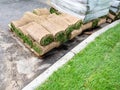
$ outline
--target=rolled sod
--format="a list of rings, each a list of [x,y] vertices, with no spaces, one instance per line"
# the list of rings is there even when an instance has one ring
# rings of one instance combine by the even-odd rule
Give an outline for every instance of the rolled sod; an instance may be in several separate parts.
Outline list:
[[[49,45],[43,47],[42,45],[41,47],[39,43],[38,45],[38,43],[33,41],[33,39],[32,41],[30,37],[29,39],[29,37],[25,35],[20,31],[14,27],[13,26],[12,24],[11,27],[11,28],[14,33],[21,39],[22,42],[23,40],[23,43],[27,44],[28,48],[33,51],[37,56],[42,56],[43,55],[52,49],[59,46],[59,43],[52,43]],[[33,49],[34,50],[32,50],[32,49]]]
[[[110,14],[109,12],[108,17],[114,21],[116,17],[117,16],[111,13]]]
[[[116,13],[111,11],[110,9],[108,16],[108,18],[112,19],[112,21],[120,19],[120,12],[116,12]]]
[[[116,14],[119,12],[116,12],[116,13],[111,10],[109,10],[109,13],[116,16]]]
[[[74,29],[80,29],[82,25],[83,24],[81,20],[77,21],[74,25]]]
[[[67,14],[62,14],[58,16],[61,16],[65,21],[66,19],[66,21],[68,25],[68,26],[65,31],[66,31],[66,35],[67,39],[70,39],[71,37],[71,33],[75,30],[80,29],[80,28],[82,24],[82,20],[81,20],[78,18],[74,16]]]
[[[40,54],[40,56],[44,54],[43,50],[42,49],[38,43],[34,42],[33,41],[33,45],[32,50],[33,48],[35,55],[36,53],[39,57]]]
[[[33,12],[35,14],[40,16],[45,15],[49,15],[50,13],[48,9],[46,8],[36,8],[38,9],[34,9]]]
[[[31,39],[30,37],[23,34],[21,30],[20,32],[20,28],[18,29],[15,28],[17,27],[13,27],[15,26],[11,24],[10,27],[11,29],[16,35],[17,36],[21,39],[22,42],[23,40],[23,43],[27,44],[28,48],[34,52],[37,56],[42,56],[43,55],[54,48],[59,46],[61,44],[59,43],[53,42],[46,46],[42,46],[38,43],[33,40],[32,41],[32,37]]]
[[[46,15],[39,16],[30,12],[26,12],[23,17],[24,17],[24,19],[28,20],[26,19],[30,20],[29,19],[32,21],[39,23],[43,21],[43,20],[47,20],[45,18],[48,16]]]
[[[75,17],[68,14],[62,14],[60,15],[52,14],[48,16],[47,19],[52,20],[53,20],[57,23],[64,26],[64,23],[66,25],[74,25],[75,23],[76,28],[75,26],[76,29],[80,28],[82,21],[78,18]],[[67,26],[67,27],[68,27],[69,26]]]
[[[102,24],[106,23],[107,16],[103,17],[101,17],[98,23],[98,27],[99,26]]]
[[[32,24],[27,28],[26,29],[26,30],[29,36],[31,37],[36,41],[42,46],[44,46],[48,45],[54,41],[54,39],[53,35],[49,32],[43,27],[41,25],[34,22],[32,22],[28,24]]]
[[[58,33],[60,34],[56,34],[57,39],[56,37],[55,39],[56,41],[65,42],[68,40],[66,36],[66,28],[68,28],[69,24],[69,22],[60,16],[58,15],[53,14],[51,15],[47,18],[48,21],[53,22],[60,26],[61,28],[62,26],[62,31]]]
[[[69,40],[71,36],[71,32],[72,33],[74,29],[74,25],[69,25],[67,29],[65,30],[66,32],[66,36],[68,40]]]
[[[82,29],[83,31],[88,29],[95,28],[98,26],[100,19],[96,19],[94,20],[93,20],[89,22],[85,23],[82,25]]]
[[[53,14],[50,15],[46,18],[48,19],[46,20],[54,22],[59,25],[65,29],[68,27],[69,24],[70,26],[69,22],[59,15]]]
[[[43,55],[54,48],[60,46],[60,43],[56,42],[52,42],[52,43],[46,46],[43,46],[41,47],[43,52]]]
[[[67,20],[70,24],[71,22],[71,25],[77,23],[79,20],[80,22],[80,19],[72,15],[64,13],[63,15],[63,12],[60,16]]]
[[[54,38],[52,34],[51,34],[44,28],[40,25],[34,22],[31,22],[21,27],[16,28],[20,30],[18,31],[22,31],[24,34],[28,36],[28,33],[30,37],[31,37],[39,43],[41,44],[39,45],[45,46],[49,44],[54,41]]]
[[[22,33],[23,32],[18,29],[11,23],[10,25],[10,29],[14,32],[16,32],[14,33],[22,39],[23,37],[24,39],[24,34]]]
[[[56,42],[61,42],[62,43],[66,41],[65,30],[65,28],[60,26],[61,25],[59,25],[52,21],[47,20],[42,22],[41,21],[41,25],[45,28],[47,29],[45,30],[48,30],[52,35],[53,33],[54,38]]]
[[[20,30],[23,34],[28,36],[28,33],[26,29],[32,25],[32,23],[30,22],[22,26],[18,27],[15,27]]]
[[[54,22],[55,24],[59,25],[61,28],[62,29],[62,32],[60,32],[59,34],[56,34],[56,37],[58,37],[58,38],[56,38],[57,41],[66,42],[68,39],[66,35],[66,30],[69,27],[70,24],[69,23],[67,20],[64,19],[64,18],[58,15],[57,17],[56,15],[53,14],[53,15],[51,15],[47,18],[48,21],[50,21],[50,22]],[[63,36],[62,38],[61,36]],[[61,37],[61,38],[60,38]]]
[[[44,19],[48,16],[44,15],[40,16],[34,14],[30,12],[26,12],[21,19],[14,21],[11,22],[14,26],[19,27],[20,27],[31,22],[35,22],[39,23],[44,20],[46,20]]]
[[[92,21],[92,28],[96,28],[97,27],[100,20],[99,18]]]
[[[65,40],[65,33],[62,31],[64,30],[63,27],[59,26],[59,25],[54,23],[54,22],[47,21],[44,17],[35,15],[32,13],[28,12],[24,15],[28,16],[28,17],[33,19],[33,21],[41,25],[45,28],[46,28],[47,32],[48,31],[55,36],[55,41],[64,42]]]
[[[69,25],[68,28],[66,29],[66,37],[67,37],[67,39],[71,39],[72,36],[74,39],[75,35],[77,36],[77,31],[79,36],[79,30],[82,24],[81,21],[80,22],[78,21],[78,22],[72,25]],[[74,35],[73,33],[75,33]],[[78,30],[78,31],[77,30]]]
[[[33,49],[36,53],[38,56],[42,56],[54,48],[59,46],[61,44],[59,43],[53,42],[50,44],[46,46],[40,46],[38,43],[34,42],[33,45]]]
[[[23,17],[18,20],[10,22],[16,27],[20,27],[31,22],[36,21],[37,22],[41,20],[46,20],[43,18],[47,17],[43,15],[44,16],[39,16],[34,14],[30,12],[26,12],[23,16]]]
[[[92,28],[92,22],[86,22],[88,23],[84,23],[81,28],[82,28],[83,32],[84,31],[88,29]]]
[[[73,16],[66,14],[64,14],[58,15],[53,14],[49,16],[48,17],[47,19],[52,21],[59,25],[61,25],[61,27],[63,27],[65,31],[66,36],[66,40],[69,40],[71,36],[72,31],[76,30],[80,28],[82,24],[82,21],[79,19]]]
[[[20,27],[32,21],[32,20],[28,18],[22,17],[21,19],[14,21],[11,22],[13,26],[14,25],[16,27]]]
[[[33,46],[33,42],[27,35],[23,34],[24,33],[20,30],[22,29],[16,28],[12,23],[11,25],[11,29],[22,41],[31,47]]]
[[[72,39],[81,34],[82,33],[82,29],[81,28],[77,30],[74,30],[71,34],[70,40],[71,39]]]

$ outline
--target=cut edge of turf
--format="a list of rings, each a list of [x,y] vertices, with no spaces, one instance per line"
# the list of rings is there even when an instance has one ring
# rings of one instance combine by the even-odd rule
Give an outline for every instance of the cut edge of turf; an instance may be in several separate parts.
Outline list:
[[[14,34],[15,32],[15,34],[23,43],[24,44],[28,45],[26,46],[34,50],[35,54],[39,56],[39,55],[43,55],[42,49],[41,48],[39,44],[37,43],[33,43],[35,42],[31,39],[29,39],[31,38],[23,34],[20,30],[16,29],[16,27],[14,25],[10,24],[8,25],[10,29]]]

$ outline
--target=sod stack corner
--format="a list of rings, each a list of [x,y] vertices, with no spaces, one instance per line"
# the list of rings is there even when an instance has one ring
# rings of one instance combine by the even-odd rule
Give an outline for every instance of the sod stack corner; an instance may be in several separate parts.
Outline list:
[[[111,23],[112,22],[116,20],[120,19],[120,0],[114,0],[112,3],[111,7],[110,8],[108,16],[107,21]]]
[[[75,17],[68,14],[64,14],[62,13],[58,15],[59,14],[51,14],[49,10],[45,8],[41,9],[37,8],[39,9],[34,9],[33,12],[25,12],[23,16],[19,20],[13,21],[11,23],[10,29],[11,27],[11,29],[18,38],[19,36],[20,41],[21,41],[32,51],[37,55],[40,56],[44,55],[46,53],[52,49],[59,46],[61,44],[69,40],[66,35],[66,31],[73,26],[74,26],[75,29],[78,24],[79,19]],[[61,23],[61,20],[63,20],[63,23]],[[73,20],[69,19],[72,18]],[[70,36],[69,34],[68,36]],[[71,18],[68,18],[69,17]]]

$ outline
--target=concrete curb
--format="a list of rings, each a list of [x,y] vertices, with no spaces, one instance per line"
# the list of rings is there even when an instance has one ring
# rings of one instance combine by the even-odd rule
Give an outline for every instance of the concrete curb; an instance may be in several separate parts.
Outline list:
[[[85,48],[90,42],[95,41],[93,40],[101,34],[108,30],[108,29],[113,27],[119,23],[120,23],[120,20],[118,20],[112,23],[113,24],[108,25],[100,30],[96,32],[91,35],[86,39],[78,45],[64,56],[55,63],[49,68],[44,72],[36,78],[30,83],[21,90],[33,90],[37,87],[43,83],[48,79],[46,78],[49,78],[53,73],[54,72],[64,65],[66,63],[76,54]]]
[[[118,20],[104,27],[98,31],[89,36],[89,37],[79,44],[74,48],[70,51],[76,54],[78,53],[87,46],[90,42],[95,41],[93,40],[101,34],[108,30],[108,29],[114,27],[116,24],[120,23],[120,20]]]

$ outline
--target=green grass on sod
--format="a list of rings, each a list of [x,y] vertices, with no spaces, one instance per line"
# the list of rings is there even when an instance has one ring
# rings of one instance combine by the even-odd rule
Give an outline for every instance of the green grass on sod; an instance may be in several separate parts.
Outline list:
[[[39,44],[33,43],[33,42],[29,37],[25,35],[18,29],[17,30],[15,26],[11,24],[9,27],[10,27],[13,32],[15,32],[15,33],[19,38],[23,40],[23,42],[27,44],[29,46],[34,49],[34,51],[38,53],[40,55],[42,55],[43,54],[42,49],[37,45]]]
[[[37,90],[120,90],[120,24],[118,24],[118,25],[113,28],[112,28],[100,36],[96,38],[96,40],[88,45],[83,51],[79,53],[66,64],[52,75],[45,83],[36,89]]]

